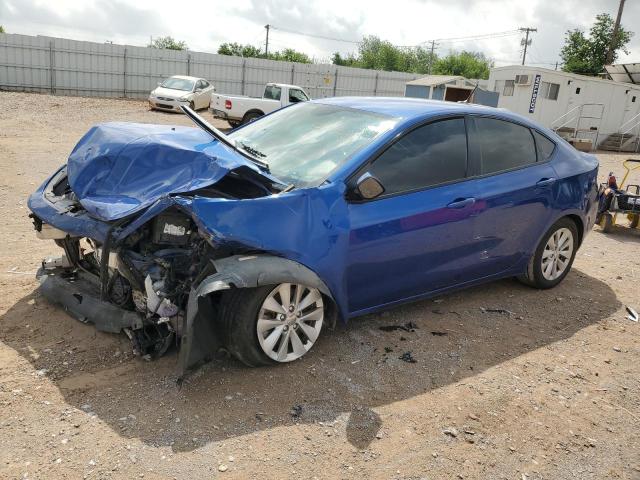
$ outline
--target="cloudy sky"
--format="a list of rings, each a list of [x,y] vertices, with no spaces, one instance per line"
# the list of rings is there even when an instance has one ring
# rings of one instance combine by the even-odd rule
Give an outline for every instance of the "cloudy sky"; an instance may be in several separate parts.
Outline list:
[[[615,17],[619,0],[530,0],[526,2],[510,0],[389,0],[385,1],[365,0],[230,0],[138,0],[131,2],[120,0],[0,0],[0,24],[10,33],[54,36],[93,41],[146,45],[151,37],[169,35],[186,42],[191,50],[214,52],[222,42],[239,42],[264,47],[265,24],[271,24],[270,48],[280,49],[290,47],[303,51],[320,60],[329,58],[332,52],[348,53],[356,50],[358,40],[367,35],[376,35],[397,45],[416,45],[438,38],[438,53],[445,54],[451,50],[468,49],[482,51],[500,65],[516,63],[521,57],[520,34],[508,34],[519,27],[537,28],[528,56],[528,63],[554,68],[567,29],[588,28],[597,13],[607,12]],[[638,31],[630,45],[631,54],[619,57],[623,61],[640,61],[640,1],[627,1],[623,17],[623,25],[632,30],[636,25]],[[473,40],[459,39],[463,37],[496,34],[501,34]],[[301,32],[315,36],[296,35],[292,32]]]

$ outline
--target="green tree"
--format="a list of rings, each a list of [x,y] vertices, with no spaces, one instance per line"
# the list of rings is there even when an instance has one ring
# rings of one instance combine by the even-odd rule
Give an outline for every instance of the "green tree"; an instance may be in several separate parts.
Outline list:
[[[285,61],[301,63],[312,63],[312,59],[307,54],[288,48],[281,51],[270,52],[267,56],[258,48],[249,44],[245,44],[245,45],[233,42],[234,43],[222,43],[218,49],[217,53],[222,55],[237,56],[248,58],[267,58],[273,60]]]
[[[147,47],[161,49],[181,50],[185,50],[188,48],[186,42],[182,41],[178,41],[169,36],[159,37],[153,40]]]
[[[332,64],[342,66],[358,67],[358,60],[353,54],[349,54],[344,57],[338,52],[334,52],[332,56]]]
[[[368,36],[360,43],[357,55],[350,54],[344,58],[337,52],[333,54],[332,63],[339,65],[381,70],[420,73],[427,73],[437,58],[437,55],[431,54],[430,50],[423,47],[415,47],[405,48],[396,46],[375,36]]]
[[[563,70],[568,72],[597,75],[603,71],[614,28],[614,21],[610,15],[604,13],[596,16],[595,22],[592,26],[587,37],[583,31],[579,29],[570,30],[566,32],[565,43],[561,51],[561,57],[563,61]],[[620,50],[628,54],[626,46],[634,34],[620,26],[613,44],[613,59],[616,59]]]
[[[217,53],[223,55],[247,57],[262,57],[260,49],[252,45],[248,44],[244,45],[235,42],[231,43],[222,43],[218,49]]]
[[[483,53],[477,52],[462,51],[460,52],[451,52],[446,56],[435,61],[432,73],[443,75],[459,75],[468,78],[489,79],[489,71],[493,66],[493,61],[487,58]]]
[[[2,25],[0,25],[0,33],[5,33],[5,31]]]
[[[293,62],[302,63],[312,63],[311,58],[306,54],[302,52],[297,51],[293,49],[288,48],[281,51],[277,51],[269,54],[267,58],[274,60]]]

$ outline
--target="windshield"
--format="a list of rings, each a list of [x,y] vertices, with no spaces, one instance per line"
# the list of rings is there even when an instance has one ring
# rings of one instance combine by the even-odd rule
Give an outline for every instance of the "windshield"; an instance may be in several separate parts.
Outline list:
[[[185,91],[193,91],[194,81],[192,80],[184,79],[180,78],[170,77],[164,81],[160,86],[164,88]]]
[[[355,109],[312,103],[299,103],[268,116],[229,134],[239,147],[244,149],[267,164],[271,173],[282,181],[298,186],[314,184],[324,179],[337,167],[344,163],[350,156],[370,143],[377,137],[392,128],[398,120],[392,117]]]

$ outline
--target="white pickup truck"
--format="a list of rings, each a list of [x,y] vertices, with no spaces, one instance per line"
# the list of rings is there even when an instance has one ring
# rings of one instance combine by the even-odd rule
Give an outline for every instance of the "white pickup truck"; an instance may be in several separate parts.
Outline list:
[[[250,122],[264,115],[294,103],[309,101],[309,96],[301,87],[293,85],[272,83],[267,83],[262,98],[254,97],[217,94],[213,93],[211,96],[210,109],[214,117],[226,120],[234,128],[239,125]]]

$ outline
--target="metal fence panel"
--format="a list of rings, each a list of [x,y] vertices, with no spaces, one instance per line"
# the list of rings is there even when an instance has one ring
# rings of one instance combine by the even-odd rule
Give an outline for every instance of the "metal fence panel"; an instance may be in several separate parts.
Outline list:
[[[220,93],[261,96],[265,83],[271,82],[295,84],[304,88],[312,98],[350,95],[361,96],[404,96],[405,82],[419,77],[415,74],[377,71],[323,64],[303,64],[252,58],[242,58],[200,52],[165,50],[125,45],[103,44],[59,38],[13,34],[0,34],[0,89],[9,90],[44,92],[60,95],[143,98],[163,79],[172,75],[190,75],[209,79]]]

